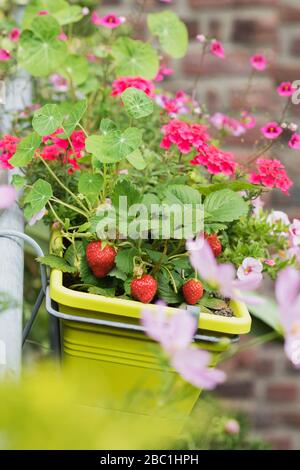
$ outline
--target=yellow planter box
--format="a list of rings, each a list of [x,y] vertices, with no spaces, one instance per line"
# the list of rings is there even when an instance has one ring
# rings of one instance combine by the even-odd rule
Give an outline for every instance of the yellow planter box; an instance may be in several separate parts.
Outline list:
[[[185,418],[189,415],[201,392],[186,383],[170,368],[163,367],[158,357],[159,346],[144,334],[140,325],[141,310],[145,308],[140,302],[79,292],[63,287],[63,273],[54,269],[51,274],[50,287],[50,298],[57,303],[61,317],[61,330],[62,359],[77,376],[84,370],[84,378],[82,382],[84,401],[103,409],[123,414],[132,414],[141,421],[141,426],[149,424],[159,426],[163,434],[176,435],[184,423]],[[200,312],[199,327],[195,340],[197,346],[213,352],[213,366],[217,361],[220,353],[228,348],[237,335],[249,332],[251,324],[251,318],[245,305],[237,302],[231,302],[235,317],[225,317]],[[91,391],[88,386],[88,377],[99,377],[99,389]],[[169,314],[177,314],[177,309],[168,307]],[[151,304],[146,308],[157,309],[156,305]],[[79,321],[81,316],[89,320]],[[93,324],[98,321],[103,324]],[[168,387],[169,381],[173,385]]]

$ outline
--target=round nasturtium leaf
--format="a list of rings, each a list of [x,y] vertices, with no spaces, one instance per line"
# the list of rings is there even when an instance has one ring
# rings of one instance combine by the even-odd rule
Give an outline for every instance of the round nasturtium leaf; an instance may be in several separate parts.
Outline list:
[[[126,111],[129,116],[133,118],[138,119],[149,116],[153,111],[154,107],[153,104],[153,100],[146,95],[143,91],[132,87],[133,88],[127,88],[122,94],[121,98],[123,102]]]
[[[57,39],[57,34],[59,33],[60,29],[59,25],[55,19],[49,16],[42,16],[34,19],[30,30],[25,30],[22,34],[19,42],[18,57],[18,64],[26,70],[32,75],[38,77],[48,76],[52,72],[56,71],[59,66],[65,61],[68,55],[67,46],[64,42]]]
[[[34,132],[33,132],[20,141],[17,147],[16,153],[14,155],[10,160],[11,165],[15,167],[25,167],[32,159],[34,155],[36,150],[39,146],[41,142],[41,137]]]
[[[116,69],[118,76],[140,76],[150,80],[156,77],[159,67],[159,60],[157,52],[151,45],[138,40],[134,40],[126,37],[122,37],[117,40],[112,47],[112,53],[116,61]]]
[[[159,41],[162,48],[167,54],[176,59],[182,58],[186,54],[188,46],[188,34],[186,26],[178,17],[174,12],[170,11],[163,11],[165,12],[149,14],[147,18],[148,27],[151,33],[158,38]]]
[[[35,111],[32,123],[34,130],[41,136],[49,135],[56,131],[62,124],[63,120],[63,115],[60,110],[59,106],[55,104],[48,104]]]
[[[88,73],[89,73],[87,60],[83,57],[78,56],[74,55],[69,55],[66,60],[62,65],[59,71],[61,75],[70,81],[71,80],[76,86],[80,85],[86,81],[88,77]]]
[[[60,25],[64,25],[76,22],[80,20],[83,16],[81,7],[77,5],[69,5],[66,0],[30,0],[30,1],[25,10],[23,20],[23,27],[28,28],[33,20],[37,15],[41,11],[46,11],[58,21]]]
[[[103,186],[104,179],[103,179],[102,175],[85,172],[86,173],[82,173],[79,179],[78,185],[78,189],[80,193],[85,195],[88,196],[98,196]]]

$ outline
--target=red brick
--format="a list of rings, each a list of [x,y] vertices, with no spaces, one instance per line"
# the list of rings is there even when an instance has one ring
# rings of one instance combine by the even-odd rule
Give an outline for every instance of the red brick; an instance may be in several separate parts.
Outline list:
[[[291,44],[290,50],[291,54],[299,56],[300,54],[300,37],[295,39],[294,39]]]
[[[199,23],[197,20],[189,19],[184,19],[183,17],[183,20],[187,27],[190,40],[191,39],[195,39],[196,35],[199,34],[200,30],[201,30],[200,27]]]
[[[253,413],[249,417],[250,421],[253,427],[260,430],[271,428],[274,426],[278,425],[280,421],[279,417],[277,414],[270,412],[271,413],[259,412],[261,411]]]
[[[255,109],[255,115],[257,112],[261,112],[265,113],[267,109],[268,112],[273,114],[280,111],[281,107],[282,101],[278,95],[275,90],[275,83],[274,87],[270,86],[265,86],[257,85],[253,84],[253,85],[248,93],[247,98],[248,103],[251,103],[251,109]],[[235,89],[230,91],[229,100],[230,98],[230,107],[238,111],[245,107],[245,103],[243,103],[244,89]]]
[[[296,384],[292,383],[288,384],[289,383],[275,383],[277,384],[272,384],[267,387],[266,392],[266,398],[271,401],[284,402],[289,401],[293,401],[297,400],[298,396],[298,389]]]
[[[298,64],[295,64],[295,60],[292,64],[288,65],[278,63],[273,65],[272,69],[271,67],[271,72],[277,82],[288,81],[300,80],[300,61],[298,61]]]
[[[255,363],[253,369],[260,375],[264,376],[268,375],[272,375],[274,371],[275,367],[274,361],[273,359],[263,358],[259,358]]]
[[[204,64],[201,72],[203,76],[218,76],[223,74],[231,76],[234,71],[234,75],[242,75],[246,76],[250,73],[249,56],[248,51],[241,51],[237,52],[227,52],[226,61],[210,55],[205,58]],[[185,58],[183,62],[183,72],[189,75],[196,75],[200,72],[199,68],[200,48],[199,49],[199,53],[189,53]]]
[[[292,438],[287,435],[284,436],[270,435],[265,437],[266,441],[271,445],[274,450],[288,450],[292,449]]]
[[[229,382],[229,381],[218,387],[217,392],[220,396],[233,399],[235,398],[244,399],[252,398],[254,395],[254,382],[250,380],[242,380],[238,381],[233,381]]]
[[[189,3],[192,8],[198,8],[203,7],[207,8],[232,6],[230,7],[240,7],[247,6],[245,7],[254,6],[277,6],[279,0],[189,0]]]
[[[281,20],[282,22],[291,23],[296,23],[300,21],[300,8],[292,6],[286,5],[286,3],[280,7],[280,14]]]
[[[281,415],[281,422],[288,425],[288,426],[300,428],[300,412],[286,412]]]
[[[278,19],[277,15],[270,15],[263,19],[238,19],[234,21],[233,26],[232,37],[232,41],[235,42],[250,45],[254,45],[264,43],[272,43],[273,47],[276,45],[278,38]]]

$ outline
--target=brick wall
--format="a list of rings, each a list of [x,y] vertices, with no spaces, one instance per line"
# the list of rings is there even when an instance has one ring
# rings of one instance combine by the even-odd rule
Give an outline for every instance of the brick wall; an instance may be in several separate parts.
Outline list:
[[[195,40],[196,33],[209,34],[223,41],[226,49],[227,59],[223,61],[213,57],[207,58],[199,88],[199,98],[207,103],[210,112],[217,110],[231,112],[238,108],[240,97],[247,84],[249,69],[249,56],[256,52],[265,52],[271,65],[266,73],[258,75],[251,93],[251,98],[261,123],[270,118],[279,118],[283,105],[282,98],[278,97],[274,89],[279,81],[300,79],[300,0],[173,0],[172,7],[187,24],[191,40],[188,54],[184,60],[175,62],[171,65],[177,71],[169,83],[170,89],[190,89],[199,70],[199,56],[200,46]],[[269,440],[275,448],[286,449],[300,449],[300,376],[287,364],[281,346],[272,345],[263,347],[240,355],[226,365],[230,372],[228,382],[219,389],[218,395],[223,397],[225,402],[248,413],[253,426],[253,432]],[[274,195],[271,202],[277,207],[288,211],[291,215],[300,217],[300,156],[294,151],[290,151],[285,146],[275,152],[285,163],[295,185],[290,197]],[[249,154],[252,145],[259,136],[255,130],[242,142],[237,141],[233,148],[240,158]],[[132,2],[124,0],[104,1],[103,8],[127,15],[131,12]],[[166,8],[165,4],[157,0],[146,0],[146,10]],[[291,105],[290,110],[294,121],[300,125],[300,106]],[[141,34],[145,34],[145,28],[141,27]]]

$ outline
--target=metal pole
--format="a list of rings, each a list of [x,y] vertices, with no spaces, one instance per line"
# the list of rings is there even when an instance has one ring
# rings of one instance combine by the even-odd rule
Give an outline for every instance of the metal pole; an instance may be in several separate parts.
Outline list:
[[[12,374],[17,376],[20,372],[21,366],[22,334],[23,298],[23,280],[24,262],[23,243],[18,239],[14,239],[0,238],[0,291],[13,298],[16,305],[8,309],[4,312],[0,312],[0,377],[5,374]],[[32,93],[29,75],[23,72],[18,72],[16,76],[7,80],[4,87],[5,93],[4,100],[4,104],[0,106],[0,134],[9,132],[12,113],[20,110],[27,106],[31,103]],[[15,230],[19,232],[24,232],[23,214],[16,203],[13,207],[0,214],[0,230]],[[7,182],[11,176],[0,171],[0,179],[2,183]],[[19,19],[22,14],[23,9],[21,8],[16,11],[16,18]]]

